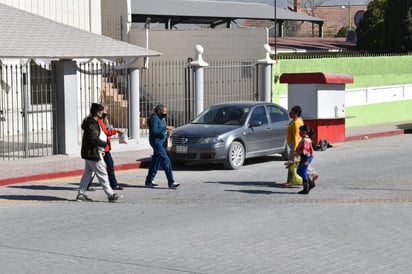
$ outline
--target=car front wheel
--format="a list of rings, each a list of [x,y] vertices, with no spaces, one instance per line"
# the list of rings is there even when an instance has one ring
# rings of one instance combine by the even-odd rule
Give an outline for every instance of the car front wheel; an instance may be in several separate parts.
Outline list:
[[[243,165],[245,158],[245,149],[243,145],[239,142],[235,141],[230,145],[228,152],[228,155],[226,163],[226,167],[229,169],[235,170],[241,168]]]

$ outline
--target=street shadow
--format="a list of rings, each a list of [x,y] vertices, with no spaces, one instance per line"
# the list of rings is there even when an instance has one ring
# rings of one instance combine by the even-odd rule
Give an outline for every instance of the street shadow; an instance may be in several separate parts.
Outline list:
[[[405,134],[411,134],[412,132],[412,123],[407,123],[405,124],[401,124],[395,125],[398,127],[396,128],[403,129]]]
[[[244,186],[248,187],[252,186],[257,187],[269,187],[273,188],[284,189],[284,191],[274,191],[270,190],[254,189],[240,189],[242,190],[234,189],[228,189],[224,191],[227,192],[235,192],[251,194],[260,194],[264,195],[275,194],[281,194],[281,195],[285,194],[289,195],[292,194],[296,194],[285,190],[292,189],[297,189],[301,187],[299,186],[284,187],[284,185],[276,182],[267,182],[245,181],[240,181],[242,182],[236,181],[237,182],[231,181],[220,181],[212,182],[208,181],[210,182],[205,182],[203,183],[212,184],[232,185],[235,186]]]
[[[172,161],[172,164],[173,170],[178,170],[182,171],[186,170],[195,171],[199,171],[220,170],[224,170],[226,169],[223,163],[198,163],[194,162],[192,163],[188,162],[184,163],[176,161]],[[271,161],[284,161],[280,155],[270,155],[266,156],[257,157],[246,159],[243,165],[246,166],[263,163]]]
[[[45,190],[60,191],[64,190],[64,191],[68,190],[73,191],[71,190],[75,190],[78,188],[72,187],[53,186],[43,185],[10,185],[12,186],[8,186],[8,188],[26,189],[35,190]]]
[[[52,196],[36,195],[0,195],[0,199],[8,200],[23,201],[69,201],[69,200],[64,198]]]
[[[248,181],[217,181],[215,182],[205,182],[203,183],[210,184],[220,184],[227,185],[246,186],[265,187],[279,188],[286,189],[295,188],[299,188],[302,187],[298,185],[289,187],[284,187],[284,185],[280,183],[274,182],[268,182]]]
[[[273,191],[255,190],[225,190],[225,192],[235,192],[251,194],[261,194],[265,195],[274,194],[286,194],[290,195],[295,193],[287,192]]]

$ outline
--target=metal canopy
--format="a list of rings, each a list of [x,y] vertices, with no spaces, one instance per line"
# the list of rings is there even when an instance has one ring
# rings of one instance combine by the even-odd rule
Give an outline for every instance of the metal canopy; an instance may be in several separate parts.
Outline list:
[[[145,23],[148,17],[152,22],[156,22],[168,24],[172,26],[178,24],[207,24],[213,27],[225,23],[227,24],[234,20],[239,19],[269,20],[274,21],[274,7],[267,4],[231,2],[196,0],[131,0],[131,4],[132,22],[137,23]],[[319,18],[313,17],[283,9],[276,8],[276,21],[307,21],[320,24],[325,21]]]
[[[53,58],[62,59],[85,58],[133,58],[142,56],[160,56],[159,52],[149,50],[130,44],[107,37],[62,24],[31,13],[26,12],[0,3],[0,25],[2,32],[0,43],[0,58]]]

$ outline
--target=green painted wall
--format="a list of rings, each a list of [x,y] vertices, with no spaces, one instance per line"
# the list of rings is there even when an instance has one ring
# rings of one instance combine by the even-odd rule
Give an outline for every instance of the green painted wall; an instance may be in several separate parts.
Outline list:
[[[346,120],[346,127],[352,127],[369,125],[382,124],[400,121],[412,120],[412,100],[408,100],[404,101],[400,101],[384,103],[372,104],[360,106],[347,107],[345,110],[347,119]]]
[[[394,56],[372,57],[353,57],[331,58],[298,59],[290,60],[280,60],[273,67],[274,80],[273,89],[273,102],[279,102],[280,95],[287,95],[288,84],[280,84],[278,80],[279,76],[284,73],[319,72],[340,73],[349,74],[354,77],[354,83],[346,86],[347,89],[374,86],[380,86],[404,84],[408,84],[412,83],[412,55],[410,56]],[[355,126],[359,126],[408,120],[412,120],[412,115],[410,111],[412,105],[412,101],[404,101],[400,102],[394,102],[351,107],[346,107],[346,115],[355,117],[346,120],[347,127]]]

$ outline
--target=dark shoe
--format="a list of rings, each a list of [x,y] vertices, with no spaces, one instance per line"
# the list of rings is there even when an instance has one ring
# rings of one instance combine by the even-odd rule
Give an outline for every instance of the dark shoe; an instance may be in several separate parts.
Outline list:
[[[92,187],[89,187],[85,190],[90,191],[96,191],[96,189]]]
[[[111,188],[114,190],[124,190],[124,188],[119,185],[116,186]]]
[[[150,188],[154,188],[159,186],[160,185],[151,182],[149,183],[145,183],[145,186]]]
[[[109,196],[108,197],[108,201],[113,203],[117,201],[119,199],[123,197],[122,195],[114,194]]]
[[[316,185],[315,185],[314,181],[313,181],[309,179],[308,183],[309,181],[309,191],[314,188],[315,188]]]
[[[302,182],[303,186],[303,190],[299,191],[298,194],[309,194],[309,189],[310,191],[309,187],[309,183],[308,181],[304,181]]]
[[[175,189],[179,186],[181,185],[177,183],[174,183],[168,186],[170,187],[168,188]]]
[[[88,197],[86,196],[88,195],[82,194],[78,194],[76,198],[76,200],[80,202],[84,201],[88,202],[92,202],[93,200]]]

